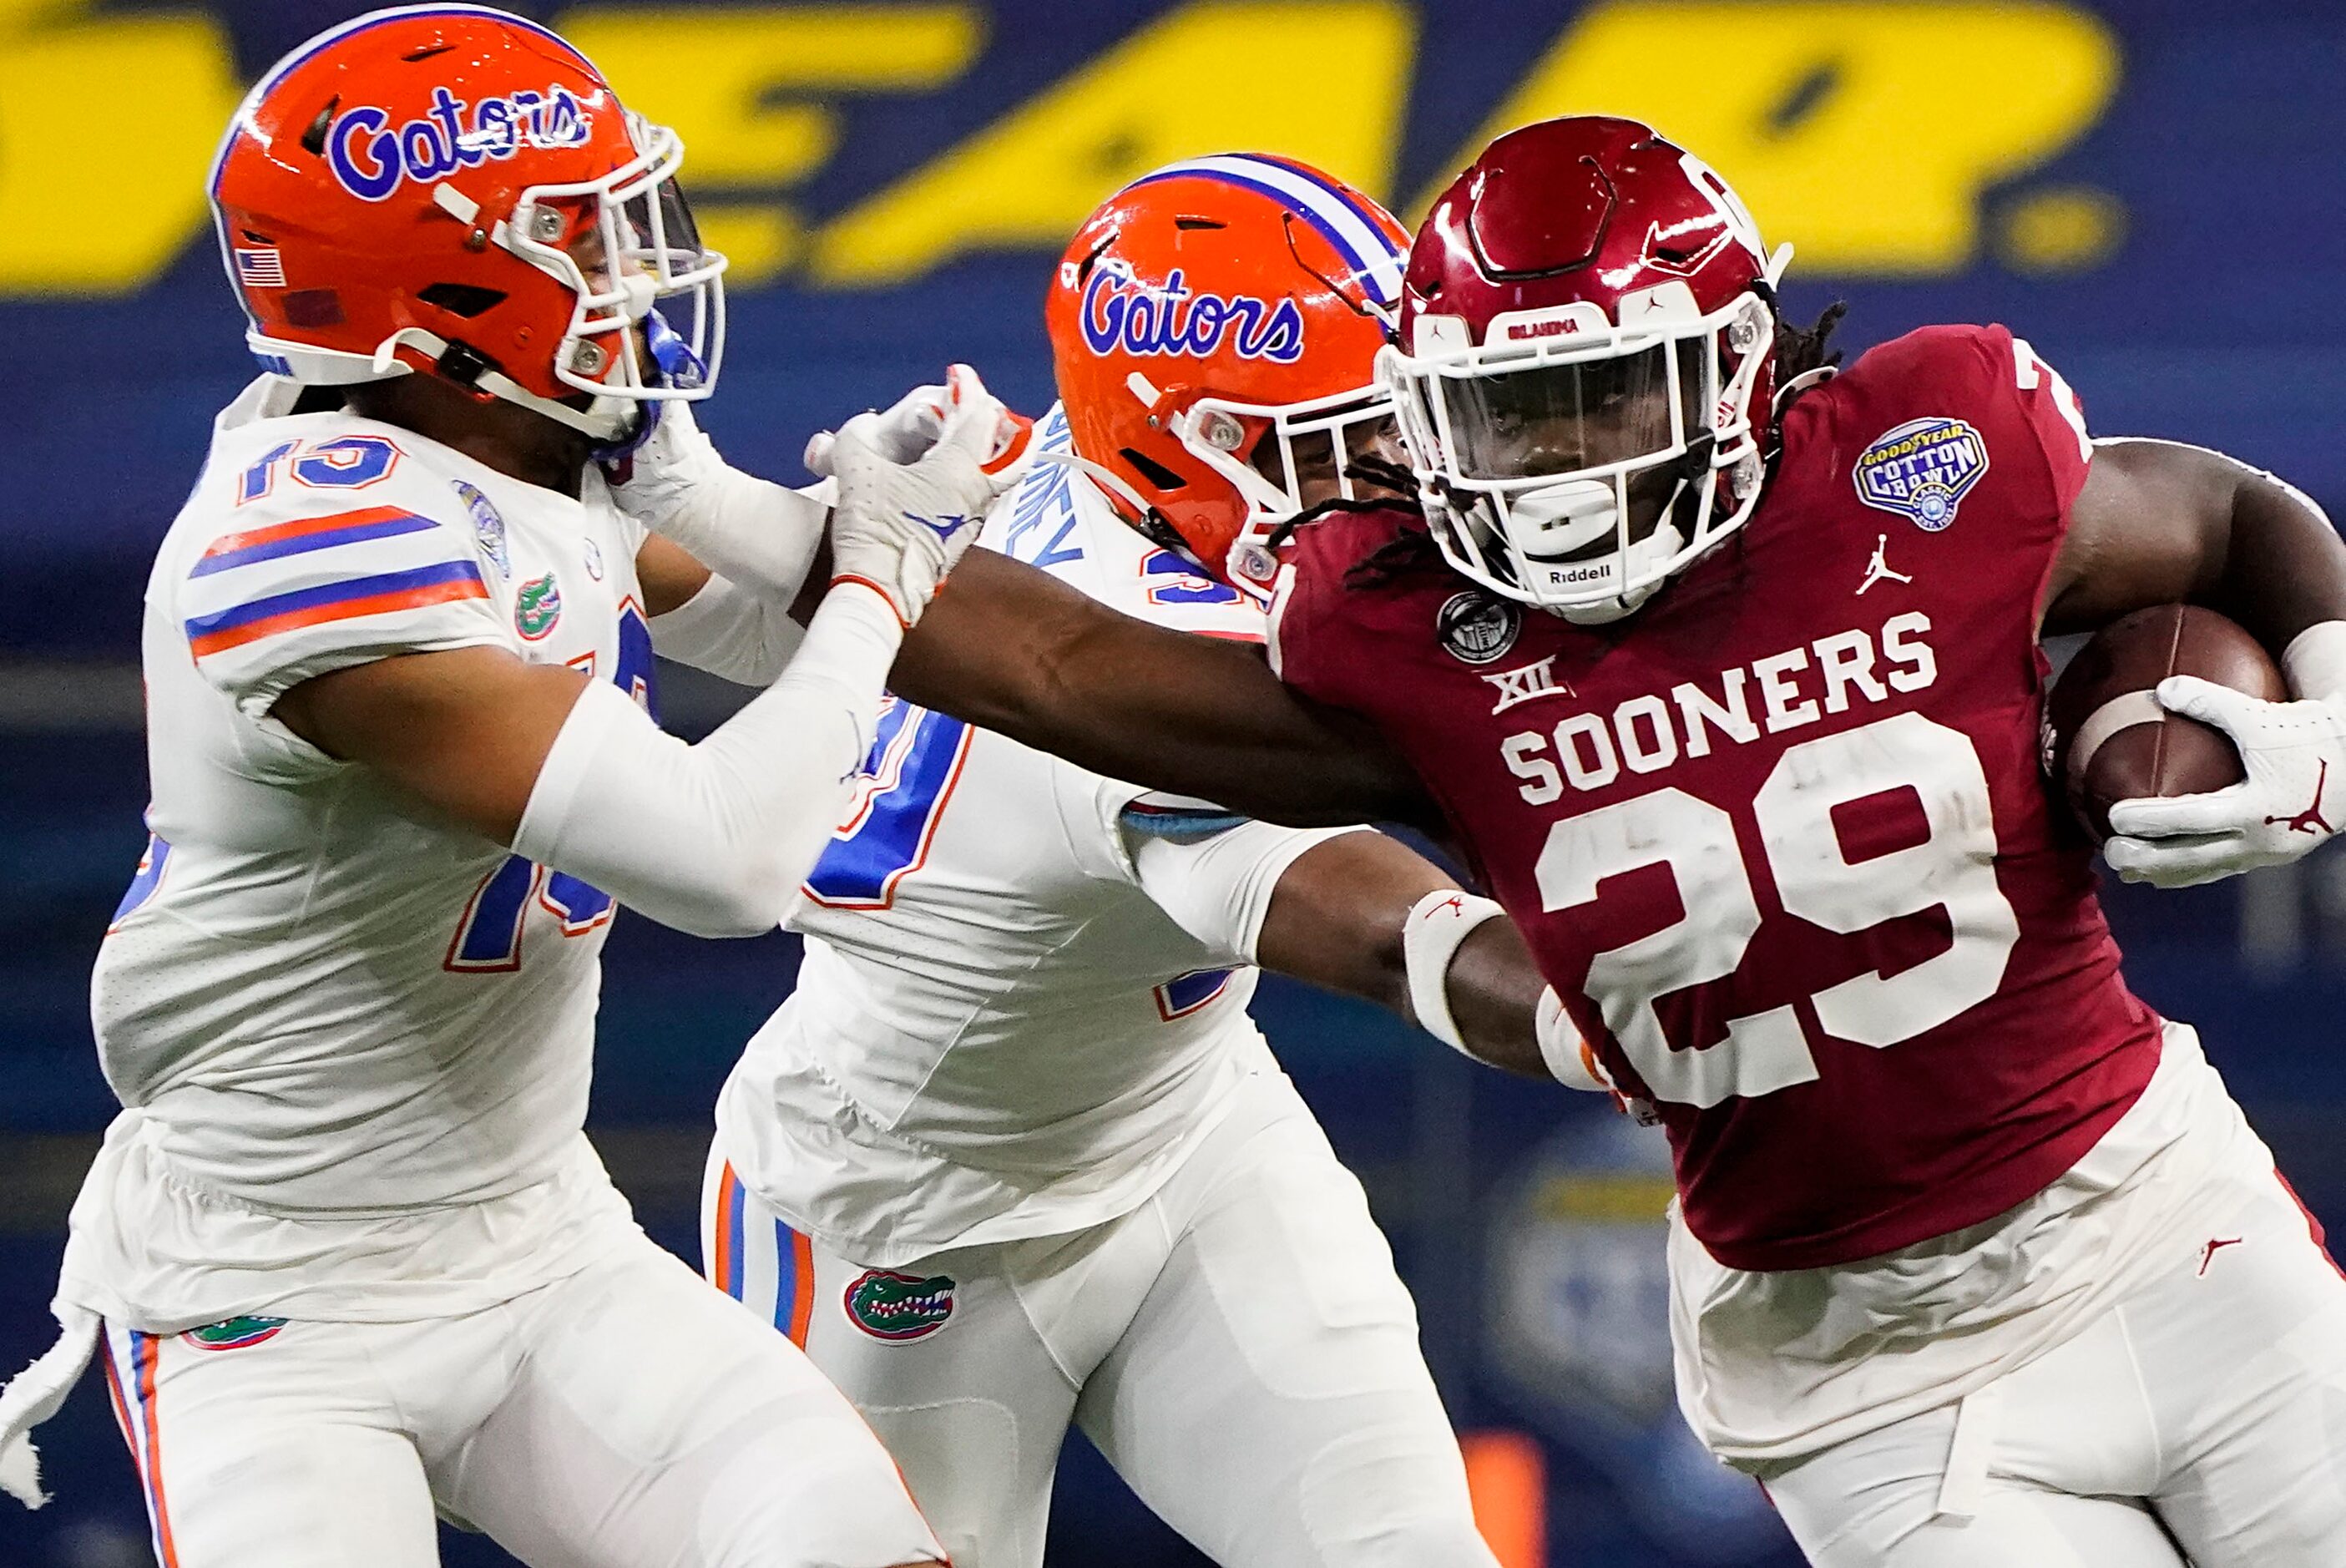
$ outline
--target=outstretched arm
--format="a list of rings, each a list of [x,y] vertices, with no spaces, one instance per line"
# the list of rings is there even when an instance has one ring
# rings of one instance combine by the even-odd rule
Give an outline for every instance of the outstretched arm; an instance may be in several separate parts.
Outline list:
[[[1543,983],[1518,932],[1505,918],[1485,919],[1446,955],[1418,951],[1420,974],[1412,975],[1412,944],[1404,938],[1413,910],[1430,894],[1455,891],[1455,880],[1399,841],[1380,833],[1358,832],[1329,839],[1297,859],[1277,883],[1256,946],[1261,966],[1376,1003],[1453,1042],[1477,1060],[1515,1072],[1547,1078],[1535,1030]],[[1449,1020],[1421,1016],[1419,998],[1428,986],[1438,986]]]
[[[907,641],[890,679],[899,695],[1067,759],[1095,772],[1220,803],[1248,816],[1297,826],[1392,820],[1430,827],[1437,814],[1415,775],[1363,720],[1307,701],[1284,687],[1252,647],[1168,630],[1116,613],[1041,571],[988,551],[974,550]]]
[[[2186,886],[2296,858],[2330,836],[2295,828],[2310,800],[2318,818],[2332,783],[2346,787],[2346,548],[2320,510],[2294,488],[2222,454],[2177,443],[2130,440],[2099,443],[2046,588],[2043,622],[2047,632],[2091,630],[2139,607],[2180,601],[2208,606],[2240,624],[2278,657],[2295,701],[2270,703],[2189,677],[2169,677],[2158,689],[2163,706],[2226,731],[2241,755],[2247,777],[2238,785],[2203,795],[2118,802],[2105,855],[2125,879]]]
[[[1478,1062],[1586,1089],[1607,1088],[1514,928],[1493,902],[1462,891],[1450,875],[1392,837],[1369,830],[1300,831],[1196,809],[1125,808],[1119,828],[1133,880],[1166,913],[1211,952],[1380,1003]]]

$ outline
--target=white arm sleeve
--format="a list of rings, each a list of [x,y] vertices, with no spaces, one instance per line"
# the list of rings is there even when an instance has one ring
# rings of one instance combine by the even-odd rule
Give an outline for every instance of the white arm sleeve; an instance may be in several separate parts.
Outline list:
[[[612,488],[615,499],[632,519],[684,548],[699,561],[743,587],[787,605],[796,598],[824,534],[835,485],[827,481],[801,493],[730,467],[689,417],[688,403],[664,406],[653,435],[633,457],[629,480]]]
[[[893,612],[877,592],[851,585],[828,595],[783,677],[702,741],[692,746],[667,734],[614,686],[591,682],[583,691],[543,763],[513,845],[517,852],[593,883],[661,922],[702,936],[757,935],[778,925],[844,811],[852,780],[872,742],[883,683],[903,636]]]
[[[740,684],[763,687],[778,679],[804,638],[804,630],[790,616],[784,603],[748,590],[714,572],[701,589],[685,604],[648,621],[655,649],[660,655]]]
[[[1250,821],[1189,841],[1127,830],[1127,851],[1139,888],[1187,932],[1227,961],[1257,963],[1260,934],[1278,883],[1292,862],[1319,844],[1343,834],[1372,830],[1355,827],[1323,830],[1298,830]]]

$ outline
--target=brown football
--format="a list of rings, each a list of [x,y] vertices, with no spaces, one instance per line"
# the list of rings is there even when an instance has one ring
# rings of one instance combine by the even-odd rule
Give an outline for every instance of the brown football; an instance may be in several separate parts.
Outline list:
[[[2120,799],[2198,793],[2224,788],[2245,777],[2240,759],[2228,738],[2216,729],[2157,707],[2154,688],[2168,675],[2193,675],[2271,701],[2286,698],[2285,682],[2274,660],[2246,630],[2219,614],[2198,606],[2163,604],[2125,616],[2096,633],[2062,673],[2048,696],[2045,711],[2048,771],[2096,844],[2108,835],[2107,809]]]

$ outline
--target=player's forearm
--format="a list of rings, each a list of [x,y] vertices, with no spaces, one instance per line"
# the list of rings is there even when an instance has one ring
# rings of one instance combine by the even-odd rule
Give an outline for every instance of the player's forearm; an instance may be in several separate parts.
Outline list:
[[[663,735],[611,687],[590,688],[547,754],[513,843],[517,851],[593,883],[662,922],[704,936],[755,935],[775,927],[842,814],[855,769],[870,745],[885,673],[902,636],[894,613],[876,593],[850,585],[831,595],[783,677],[697,746]]]
[[[1338,825],[1370,820],[1417,820],[1424,815],[1415,781],[1375,740],[1288,692],[1254,648],[1158,627],[1110,610],[1042,572],[985,550],[973,550],[908,640],[891,679],[893,689],[909,698],[1069,759],[1095,772],[1218,802],[1245,815],[1290,826]]]
[[[1536,1037],[1535,1018],[1544,983],[1518,930],[1506,919],[1494,919],[1478,927],[1456,951],[1445,977],[1448,1003],[1465,1052],[1478,1060],[1510,1072],[1543,1079],[1553,1076]]]
[[[631,477],[612,493],[632,518],[688,553],[698,562],[745,588],[788,605],[806,583],[830,514],[827,486],[802,493],[733,468],[725,462],[680,404],[666,409],[651,439],[635,457]]]
[[[655,649],[660,656],[744,685],[764,687],[780,677],[803,639],[803,627],[790,607],[712,573],[690,599],[649,622]]]

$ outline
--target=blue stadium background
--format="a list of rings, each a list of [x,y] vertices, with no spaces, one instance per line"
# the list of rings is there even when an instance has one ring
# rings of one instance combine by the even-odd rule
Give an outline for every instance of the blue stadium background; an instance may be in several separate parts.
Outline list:
[[[1574,107],[1642,111],[1697,148],[1743,189],[1765,228],[1800,245],[1792,308],[1847,299],[1852,344],[1943,319],[2009,322],[2068,375],[2101,432],[2161,434],[2226,447],[2345,507],[2346,274],[2346,17],[2332,0],[2103,0],[2098,5],[1626,0],[1594,5],[1516,0],[1198,0],[1179,5],[1037,0],[706,6],[679,3],[522,8],[574,32],[633,99],[686,131],[699,207],[740,261],[726,384],[706,421],[737,462],[790,477],[805,434],[963,358],[1030,410],[1050,398],[1037,307],[1047,259],[1093,199],[1167,158],[1247,144],[1314,158],[1407,210],[1498,125]],[[0,0],[0,330],[15,347],[0,463],[0,1369],[45,1344],[45,1301],[73,1181],[113,1105],[91,1054],[83,994],[89,955],[142,842],[136,618],[148,554],[194,474],[210,415],[250,372],[196,195],[211,139],[243,82],[316,26],[362,7],[332,0],[181,5]],[[1606,1565],[1795,1563],[1756,1492],[1693,1453],[1669,1409],[1659,1309],[1658,1154],[1646,1136],[1566,1096],[1482,1074],[1377,1014],[1274,983],[1261,1007],[1275,1044],[1369,1186],[1422,1305],[1427,1349],[1463,1428],[1530,1435],[1545,1458],[1545,1562]],[[2112,896],[2135,986],[2202,1033],[2317,1213],[2346,1211],[2346,1066],[2336,1053],[2346,860],[2334,856],[2200,893]],[[731,1052],[792,983],[791,942],[697,943],[629,919],[611,942],[594,1130],[655,1233],[687,1252],[706,1111]],[[148,1561],[137,1495],[94,1380],[46,1434],[60,1501],[36,1516],[0,1502],[0,1564],[113,1568]],[[1124,1494],[1094,1455],[1069,1453],[1054,1536],[1055,1563],[1198,1562]],[[722,691],[678,681],[670,706],[688,728],[723,711]],[[483,1542],[449,1536],[451,1565],[505,1561]]]

